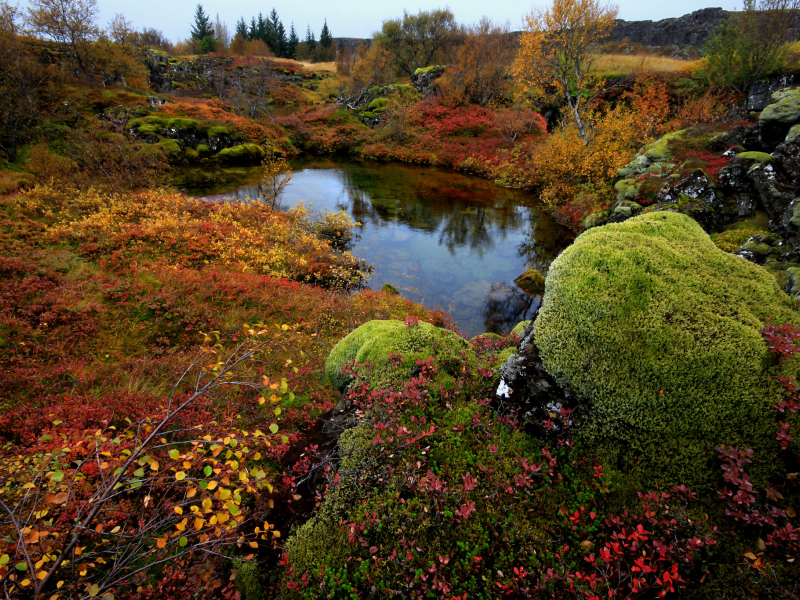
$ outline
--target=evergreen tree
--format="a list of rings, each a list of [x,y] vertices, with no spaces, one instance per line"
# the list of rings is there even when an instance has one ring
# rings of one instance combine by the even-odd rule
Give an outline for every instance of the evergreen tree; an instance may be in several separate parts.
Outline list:
[[[317,43],[314,34],[311,30],[309,24],[307,27],[307,32],[306,37],[304,41],[308,46],[310,50],[315,50]]]
[[[235,32],[234,37],[239,36],[243,39],[248,39],[249,35],[248,32],[248,28],[246,23],[243,17],[240,17],[236,24]]]
[[[319,41],[320,46],[326,49],[330,48],[332,44],[333,40],[329,29],[327,25],[327,20],[325,19],[324,25],[322,29]]]
[[[268,44],[268,31],[267,26],[268,20],[265,20],[262,13],[259,13],[257,23],[257,34],[254,39],[259,39],[264,42]]]
[[[286,36],[286,32],[282,22],[279,21],[278,26],[276,32],[276,38],[280,51],[278,55],[285,58],[289,58],[291,57],[288,53],[288,41]]]
[[[289,37],[287,43],[287,58],[295,58],[295,53],[297,46],[300,42],[299,38],[292,22]]]
[[[248,41],[252,41],[258,38],[258,26],[254,15],[251,19],[250,25],[247,37]]]
[[[198,3],[195,13],[195,23],[192,27],[191,38],[200,41],[207,37],[213,38],[214,34],[214,30],[209,18],[204,12],[202,5]]]
[[[266,25],[267,31],[265,41],[276,56],[280,56],[281,54],[280,42],[278,38],[278,25],[280,24],[280,20],[274,7],[266,21]]]

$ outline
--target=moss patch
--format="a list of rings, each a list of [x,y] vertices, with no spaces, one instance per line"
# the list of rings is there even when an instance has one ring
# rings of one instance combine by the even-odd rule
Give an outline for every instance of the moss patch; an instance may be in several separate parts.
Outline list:
[[[455,369],[463,367],[465,361],[472,363],[477,362],[467,341],[448,331],[423,322],[410,327],[403,321],[369,321],[352,332],[335,346],[326,361],[325,372],[332,385],[342,391],[356,379],[365,380],[373,390],[406,379],[410,361],[435,357],[440,371],[440,383],[447,386]],[[372,363],[368,366],[359,367],[357,378],[341,371],[351,360],[361,364]],[[389,361],[389,353],[403,355],[403,361]]]
[[[721,443],[755,448],[758,461],[750,473],[759,479],[774,473],[780,464],[775,436],[777,429],[774,406],[783,395],[775,380],[775,365],[759,332],[769,317],[773,323],[800,322],[789,297],[780,291],[774,279],[762,268],[717,249],[695,221],[682,214],[659,212],[587,231],[552,264],[535,335],[546,370],[582,397],[585,422],[584,438],[600,456],[626,470],[642,472],[643,480],[670,485],[683,482],[694,487],[717,485],[713,447]]]

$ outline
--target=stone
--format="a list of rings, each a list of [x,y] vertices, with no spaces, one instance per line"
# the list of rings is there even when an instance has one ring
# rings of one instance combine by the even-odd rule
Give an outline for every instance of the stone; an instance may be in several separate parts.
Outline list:
[[[760,138],[763,144],[769,149],[773,148],[785,140],[792,127],[800,121],[800,89],[783,89],[772,94],[772,102],[762,112],[759,117]]]
[[[524,273],[515,279],[514,281],[522,289],[529,292],[536,292],[543,291],[545,287],[545,277],[537,271],[533,269],[527,269]]]
[[[669,148],[669,142],[674,139],[680,137],[684,134],[684,130],[680,130],[666,135],[658,140],[647,145],[639,151],[632,161],[625,166],[617,170],[617,176],[624,179],[630,179],[648,173],[665,171],[673,167],[671,161],[672,157]]]
[[[759,331],[770,318],[773,323],[800,323],[791,299],[781,292],[776,280],[765,270],[717,248],[696,222],[683,214],[656,212],[586,231],[550,265],[546,293],[534,326],[534,341],[545,370],[555,381],[578,396],[581,436],[586,448],[611,467],[638,473],[646,486],[657,480],[663,486],[683,483],[694,488],[715,489],[719,476],[714,446],[721,444],[752,447],[761,458],[748,474],[762,482],[780,468],[779,447],[775,440],[775,405],[784,395],[776,379],[776,365]],[[785,364],[785,376],[796,373],[799,361]]]
[[[656,205],[660,210],[671,209],[689,215],[701,224],[706,231],[720,231],[737,219],[739,211],[737,204],[720,194],[716,184],[701,169],[697,169],[671,186],[665,186],[656,197]]]
[[[610,211],[609,222],[620,222],[638,214],[642,209],[641,205],[635,202],[628,200],[619,200],[611,206]]]
[[[475,356],[469,349],[469,343],[454,333],[421,321],[411,326],[402,321],[392,320],[374,320],[361,325],[338,343],[331,351],[325,365],[325,372],[328,379],[337,390],[343,391],[357,379],[367,382],[374,390],[406,379],[410,374],[396,372],[402,366],[389,361],[389,353],[400,354],[406,359],[412,356],[420,359],[435,358],[439,367],[438,378],[445,387],[451,382],[454,369],[464,368],[464,361],[476,362]],[[352,360],[362,365],[356,374],[341,372]],[[362,366],[368,362],[371,366]]]

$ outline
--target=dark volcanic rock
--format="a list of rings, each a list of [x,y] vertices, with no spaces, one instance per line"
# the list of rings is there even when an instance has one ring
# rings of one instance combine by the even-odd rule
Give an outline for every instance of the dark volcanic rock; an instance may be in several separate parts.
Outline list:
[[[538,314],[538,310],[522,333],[519,348],[516,354],[511,355],[500,369],[501,379],[493,403],[494,408],[502,413],[513,412],[524,422],[527,430],[540,438],[546,438],[556,432],[546,428],[543,424],[562,408],[571,408],[575,400],[545,371],[534,340],[535,321]]]
[[[705,8],[677,18],[673,18],[656,21],[631,21],[617,20],[615,26],[610,34],[609,41],[624,41],[649,46],[689,46],[700,49],[708,39],[715,28],[729,17],[731,13],[720,8]]]
[[[717,186],[701,169],[697,169],[670,187],[665,186],[656,197],[656,204],[663,210],[675,210],[690,216],[700,223],[706,231],[720,231],[735,221],[738,216],[739,209],[735,202],[722,195]]]
[[[747,111],[761,111],[771,103],[771,95],[775,92],[783,88],[795,85],[800,81],[800,74],[796,73],[792,73],[779,78],[766,81],[761,81],[753,83],[749,91],[746,106]]]

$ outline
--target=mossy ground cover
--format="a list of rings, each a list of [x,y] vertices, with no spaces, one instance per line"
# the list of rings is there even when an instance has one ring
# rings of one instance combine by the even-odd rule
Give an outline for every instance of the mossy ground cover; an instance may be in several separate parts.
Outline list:
[[[654,213],[585,233],[552,264],[541,313],[536,325],[536,338],[546,369],[585,399],[584,438],[591,441],[599,455],[628,472],[639,470],[645,482],[666,485],[685,483],[694,487],[710,486],[715,444],[756,448],[758,460],[751,475],[762,482],[783,470],[775,435],[778,414],[773,410],[784,394],[776,379],[779,374],[794,376],[797,364],[786,365],[779,371],[759,332],[768,323],[799,322],[794,305],[765,270],[718,249],[691,218],[676,213]]]

